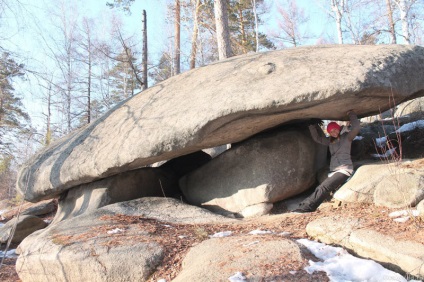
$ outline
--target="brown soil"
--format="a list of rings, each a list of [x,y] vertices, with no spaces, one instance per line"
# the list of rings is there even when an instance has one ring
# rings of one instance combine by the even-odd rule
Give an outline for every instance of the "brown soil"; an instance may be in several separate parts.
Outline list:
[[[255,219],[247,219],[235,224],[198,224],[194,225],[176,224],[170,224],[173,228],[166,227],[163,223],[152,219],[120,215],[104,218],[106,220],[113,220],[115,224],[108,226],[100,227],[106,230],[120,227],[127,228],[131,226],[144,231],[131,238],[133,241],[154,240],[163,245],[166,252],[163,265],[151,276],[150,281],[156,281],[160,278],[164,278],[170,281],[181,271],[181,264],[185,255],[191,247],[206,239],[211,235],[217,232],[231,230],[235,234],[241,235],[257,229],[264,230],[270,230],[276,233],[289,232],[288,238],[294,239],[303,238],[308,238],[305,228],[308,223],[318,218],[337,215],[339,216],[360,218],[366,221],[365,225],[369,228],[393,237],[398,240],[409,240],[424,244],[424,218],[417,217],[404,223],[395,222],[387,215],[394,210],[386,208],[362,204],[336,205],[336,203],[325,203],[318,211],[308,214],[296,214],[284,213],[283,208],[274,210],[274,214]],[[303,264],[297,264],[286,259],[280,265],[263,265],[263,272],[266,276],[275,281],[329,281],[324,273],[307,274],[303,269],[307,264],[309,259],[318,260],[308,253]],[[0,281],[20,281],[14,267],[16,259],[6,259],[0,269]],[[100,231],[98,227],[77,236],[59,236],[55,239],[71,244],[77,241],[95,237]],[[129,242],[128,237],[123,240],[117,234],[108,242],[108,246]],[[177,236],[191,234],[182,240]],[[270,235],[269,239],[277,235]],[[288,272],[295,270],[295,274]],[[272,281],[267,279],[263,281]]]

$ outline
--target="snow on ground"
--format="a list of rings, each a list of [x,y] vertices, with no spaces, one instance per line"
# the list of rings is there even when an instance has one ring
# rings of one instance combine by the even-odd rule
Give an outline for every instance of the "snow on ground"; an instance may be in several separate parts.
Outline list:
[[[401,133],[414,130],[415,128],[419,128],[424,129],[424,120],[420,120],[409,123],[403,125],[394,132]],[[386,154],[372,154],[373,157],[380,158],[386,158],[393,154],[394,151],[395,153],[396,147],[393,148],[389,149],[384,153]],[[381,148],[385,146],[387,141],[387,136],[385,136],[380,138],[376,138],[375,142],[377,146]]]
[[[344,249],[340,247],[335,247],[306,239],[298,239],[297,242],[305,247],[321,261],[315,262],[309,260],[309,266],[303,268],[310,274],[316,271],[322,271],[326,273],[331,282],[420,282],[424,282],[421,280],[407,280],[400,274],[387,269],[375,261],[368,259],[361,259],[350,254]],[[416,216],[420,213],[414,210],[400,210],[389,214],[388,217],[395,218],[405,216]],[[229,282],[244,282],[248,280],[244,273],[237,270],[234,274],[227,278]],[[269,230],[253,230],[247,234],[258,236],[266,236],[270,234],[277,234]],[[222,231],[209,236],[212,238],[220,238],[233,235],[231,231]],[[244,246],[260,244],[260,241],[254,241]],[[167,279],[160,279],[156,282],[167,282]],[[282,234],[286,235],[286,232],[283,232]],[[294,273],[297,271],[291,271]]]
[[[390,218],[393,218],[394,221],[402,223],[407,221],[412,217],[416,217],[420,216],[420,211],[416,209],[412,209],[408,210],[403,210],[391,212],[389,215]]]
[[[17,250],[15,249],[10,249],[12,250],[8,250],[6,253],[6,258],[16,258],[18,256],[15,251]],[[4,251],[0,251],[0,260],[5,256],[5,252]]]
[[[225,237],[232,235],[232,232],[230,231],[221,231],[223,232],[219,232],[212,235],[210,237],[214,238],[218,238]]]
[[[424,129],[424,120],[420,120],[416,121],[402,125],[399,129],[396,130],[396,132],[403,133],[401,132],[411,131],[415,129],[415,128],[419,128]]]
[[[396,151],[397,147],[393,147],[395,148],[392,148],[388,150],[383,154],[371,154],[372,157],[379,158],[386,158],[390,156]]]
[[[329,246],[325,244],[305,239],[300,239],[296,241],[303,245],[321,261],[317,262],[309,261],[309,265],[304,269],[311,274],[315,271],[324,271],[328,276],[331,282],[379,282],[383,281],[388,282],[423,282],[419,280],[407,280],[401,275],[385,268],[373,260],[357,258],[350,254],[344,248]],[[239,271],[228,277],[228,281],[235,282],[242,282],[248,280],[243,273]],[[266,236],[268,234],[274,234],[274,232],[267,230],[254,230],[248,233],[254,235]],[[410,212],[406,211],[399,211],[390,214],[389,217],[395,217],[402,216],[406,214],[415,214],[414,211]],[[209,237],[223,237],[233,235],[228,231],[223,231],[215,234]],[[259,241],[255,241],[254,244],[259,244]]]
[[[318,258],[322,260],[318,262],[309,261],[309,266],[304,269],[311,274],[315,271],[322,271],[326,272],[331,282],[348,282],[346,281],[358,282],[362,281],[371,282],[389,281],[396,282],[408,282],[404,277],[397,273],[389,270],[374,261],[366,259],[361,259],[350,255],[347,251],[342,248],[329,246],[322,243],[311,241],[307,239],[299,239],[298,242],[306,247]],[[419,280],[409,280],[410,282]]]
[[[387,137],[383,137],[379,138],[376,138],[376,145],[379,147],[384,147],[386,143],[387,139]]]
[[[249,234],[254,235],[262,235],[267,234],[271,234],[274,232],[267,230],[254,230],[250,232],[249,233]]]

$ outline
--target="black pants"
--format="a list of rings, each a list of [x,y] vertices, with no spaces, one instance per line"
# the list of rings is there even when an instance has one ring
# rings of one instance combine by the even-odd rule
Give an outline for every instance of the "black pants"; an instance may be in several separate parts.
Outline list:
[[[337,190],[337,189],[350,177],[340,172],[336,172],[330,177],[326,179],[323,183],[318,186],[312,194],[301,202],[300,207],[307,210],[315,211],[320,204],[333,192]]]

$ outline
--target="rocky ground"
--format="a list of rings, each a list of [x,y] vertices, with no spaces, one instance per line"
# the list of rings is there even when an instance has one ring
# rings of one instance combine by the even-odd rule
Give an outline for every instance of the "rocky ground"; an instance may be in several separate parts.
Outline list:
[[[424,220],[421,216],[403,223],[394,222],[388,215],[392,210],[385,208],[362,204],[342,204],[330,202],[322,205],[318,211],[308,214],[291,214],[286,212],[284,206],[277,204],[271,215],[253,219],[245,219],[236,224],[206,224],[186,225],[171,224],[174,228],[164,228],[163,223],[147,218],[140,219],[128,216],[123,216],[116,218],[122,225],[133,224],[140,224],[161,235],[161,244],[165,245],[169,251],[164,260],[162,267],[151,277],[151,281],[156,281],[160,278],[166,278],[168,282],[177,275],[181,269],[181,263],[185,255],[191,246],[195,245],[206,239],[211,235],[217,232],[231,230],[235,234],[245,234],[253,230],[270,230],[276,233],[289,232],[288,237],[294,240],[300,238],[308,238],[305,228],[308,223],[321,217],[336,215],[346,217],[353,217],[366,219],[368,228],[373,229],[383,234],[389,235],[399,240],[409,240],[424,243]],[[278,281],[329,281],[324,273],[307,274],[303,269],[307,264],[306,260],[301,264],[292,262],[288,259],[278,265],[263,265],[264,270]],[[15,270],[15,259],[5,259],[0,269],[0,281],[20,281]],[[179,234],[187,234],[188,231],[196,236],[188,236],[186,240],[176,240]],[[289,274],[290,270],[298,270],[295,275]],[[94,234],[88,233],[84,236],[90,236]],[[316,260],[312,256],[307,259]]]
[[[394,221],[389,215],[392,209],[365,204],[350,204],[333,202],[322,204],[318,211],[308,214],[290,214],[283,203],[275,205],[272,214],[258,218],[241,220],[235,224],[199,224],[193,225],[171,224],[174,228],[164,228],[164,224],[152,219],[127,216],[122,216],[114,219],[124,226],[130,224],[141,224],[145,230],[146,226],[154,232],[160,234],[160,244],[164,245],[168,251],[163,264],[152,276],[150,280],[157,281],[160,277],[170,281],[181,271],[182,261],[190,248],[204,240],[208,239],[210,235],[218,232],[231,230],[235,234],[245,234],[253,230],[270,230],[276,233],[288,232],[288,238],[295,240],[301,238],[308,238],[305,228],[308,223],[322,217],[333,216],[360,218],[366,221],[365,227],[393,237],[398,240],[406,240],[418,242],[424,245],[424,217],[415,217],[404,223]],[[274,277],[276,281],[328,281],[328,277],[323,273],[308,274],[303,269],[308,263],[306,259],[302,264],[286,259],[278,265],[263,265],[264,270],[268,273],[267,277]],[[404,158],[424,158],[424,130],[415,130],[401,137]],[[16,259],[8,258],[2,260],[0,268],[0,281],[20,281],[15,269]],[[375,146],[368,145],[361,149],[368,156],[375,151]],[[174,240],[179,235],[188,232],[195,236],[189,236],[184,240]],[[317,260],[311,254],[307,259]],[[293,270],[297,270],[295,275],[288,272]],[[87,232],[84,236],[96,236]],[[1,250],[5,250],[6,246],[1,244]],[[73,238],[60,238],[65,241]],[[424,166],[423,161],[416,164]],[[374,138],[377,133],[369,134]],[[12,245],[10,249],[17,248]]]

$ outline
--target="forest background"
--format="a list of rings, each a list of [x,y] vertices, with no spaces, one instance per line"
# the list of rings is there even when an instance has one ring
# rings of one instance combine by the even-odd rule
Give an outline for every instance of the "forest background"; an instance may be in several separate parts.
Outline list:
[[[424,0],[76,0],[0,0],[0,200],[19,200],[14,189],[18,168],[40,149],[63,136],[91,122],[122,101],[138,94],[143,96],[143,90],[174,75],[232,56],[307,45],[330,44],[412,44],[424,46]],[[148,20],[143,19],[143,9]]]

